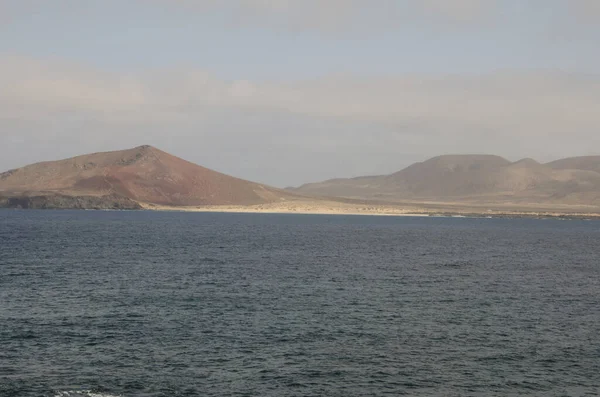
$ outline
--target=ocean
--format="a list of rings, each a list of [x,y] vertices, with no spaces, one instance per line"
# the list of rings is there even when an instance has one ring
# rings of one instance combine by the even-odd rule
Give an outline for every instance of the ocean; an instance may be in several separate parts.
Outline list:
[[[0,215],[0,397],[280,396],[594,396],[600,394],[600,221],[359,216],[99,211],[35,211],[1,210]]]

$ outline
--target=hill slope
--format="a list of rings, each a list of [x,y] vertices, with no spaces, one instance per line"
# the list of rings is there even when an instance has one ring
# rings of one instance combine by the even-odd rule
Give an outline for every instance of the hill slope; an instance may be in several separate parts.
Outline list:
[[[580,170],[589,171],[600,172],[600,156],[583,156],[579,157],[575,157],[562,159],[545,164],[553,169],[562,170],[570,169],[573,170]]]
[[[393,201],[411,200],[416,201],[499,203],[547,203],[600,206],[600,157],[593,157],[566,159],[546,164],[541,164],[531,159],[524,159],[513,163],[501,157],[488,155],[447,155],[435,157],[426,161],[414,164],[398,172],[388,175],[329,180],[323,182],[307,184],[291,190],[298,193],[325,196],[335,196],[362,199],[383,199]]]
[[[92,207],[121,207],[113,205],[116,199],[126,207],[136,207],[135,203],[145,203],[169,206],[226,205],[248,205],[272,202],[284,199],[293,195],[284,191],[233,177],[205,168],[146,145],[127,150],[90,154],[58,161],[38,163],[0,174],[0,195],[14,200],[35,197],[39,200],[51,200],[49,206],[79,207],[86,208],[86,201],[93,197],[95,201]],[[65,198],[79,197],[84,202],[80,205],[75,205],[71,202],[63,205],[52,204]],[[107,204],[98,201],[98,197],[102,197],[112,202]]]

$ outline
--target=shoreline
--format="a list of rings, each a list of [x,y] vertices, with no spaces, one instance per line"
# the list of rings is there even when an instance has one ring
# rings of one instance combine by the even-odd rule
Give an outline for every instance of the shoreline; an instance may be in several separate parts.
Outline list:
[[[4,204],[0,199],[0,209],[53,209],[60,210],[143,211],[225,213],[270,214],[329,215],[380,216],[413,217],[486,218],[512,218],[547,219],[600,220],[600,208],[587,206],[574,206],[538,207],[531,205],[520,205],[508,204],[495,206],[479,204],[474,205],[437,202],[378,203],[374,202],[351,202],[324,200],[291,200],[249,205],[222,205],[176,206],[161,205],[134,201],[124,202],[117,200],[113,197],[68,197],[69,201],[61,196],[54,200],[42,200],[37,196],[28,201],[12,203],[8,200]]]
[[[313,215],[336,216],[365,216],[388,217],[410,217],[433,218],[455,218],[478,219],[540,219],[600,221],[600,213],[587,214],[579,213],[546,213],[512,212],[500,212],[492,214],[477,213],[437,212],[382,213],[376,212],[304,211],[264,210],[242,209],[190,208],[169,207],[130,209],[108,208],[20,208],[0,207],[0,210],[15,211],[43,211],[47,210],[66,211],[79,211],[134,212],[146,211],[153,212],[209,213],[232,214],[254,214],[277,215]]]
[[[496,211],[490,212],[468,211],[436,210],[414,210],[393,209],[389,208],[377,210],[335,209],[327,209],[315,208],[307,209],[285,208],[267,208],[248,206],[212,206],[190,207],[177,207],[161,206],[142,204],[143,210],[165,212],[184,212],[262,214],[331,215],[372,216],[405,217],[429,217],[495,219],[548,219],[571,220],[600,220],[600,213],[578,213],[542,211]]]

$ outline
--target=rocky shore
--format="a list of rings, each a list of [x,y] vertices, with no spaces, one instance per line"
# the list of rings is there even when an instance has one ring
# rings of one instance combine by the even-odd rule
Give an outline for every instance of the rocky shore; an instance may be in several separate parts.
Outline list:
[[[29,196],[25,195],[17,196],[0,196],[0,208],[31,209],[89,209],[102,210],[106,209],[129,210],[135,210],[142,209],[142,206],[137,202],[128,198],[119,195],[91,196],[72,196],[56,194],[49,194],[47,195],[37,195]]]

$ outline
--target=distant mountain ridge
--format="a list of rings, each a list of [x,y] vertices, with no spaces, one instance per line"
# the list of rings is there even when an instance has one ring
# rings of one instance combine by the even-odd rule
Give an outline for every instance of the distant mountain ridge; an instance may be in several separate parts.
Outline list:
[[[574,157],[557,160],[551,162],[546,164],[548,166],[554,169],[576,169],[586,171],[591,171],[600,172],[600,156],[582,156],[578,157]]]
[[[9,205],[8,198],[22,206],[33,205],[86,208],[88,206],[113,208],[116,204],[131,208],[136,207],[138,203],[171,206],[228,205],[248,205],[272,202],[293,196],[289,192],[226,175],[192,163],[147,145],[126,150],[89,154],[63,160],[37,163],[0,174],[0,196],[4,196],[5,206]],[[75,201],[67,198],[78,197]]]
[[[529,158],[511,162],[501,157],[492,155],[442,155],[414,164],[402,170],[388,175],[373,176],[331,180],[303,185],[290,191],[304,194],[362,199],[383,199],[392,201],[413,200],[448,202],[489,202],[552,203],[600,206],[600,156],[594,156],[567,158],[543,164]]]
[[[367,206],[384,203],[391,204],[464,205],[487,209],[494,205],[554,208],[558,205],[592,207],[593,211],[600,212],[600,156],[573,157],[542,164],[530,158],[512,162],[495,155],[443,155],[413,164],[400,171],[386,175],[331,179],[323,182],[306,184],[296,188],[280,189],[226,175],[190,162],[145,144],[132,149],[89,154],[62,160],[38,163],[0,173],[0,207],[41,208],[57,208],[134,209],[163,207],[244,206],[291,202],[297,200],[311,201],[316,208],[326,202],[363,204]]]

